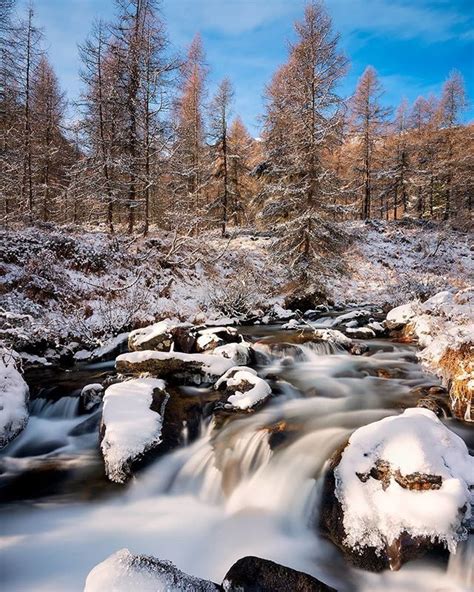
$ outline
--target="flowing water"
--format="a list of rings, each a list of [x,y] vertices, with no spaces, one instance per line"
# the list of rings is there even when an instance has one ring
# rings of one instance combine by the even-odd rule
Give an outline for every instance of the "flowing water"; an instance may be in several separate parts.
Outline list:
[[[381,340],[369,342],[370,350],[365,356],[353,356],[327,344],[284,345],[289,333],[275,331],[259,346],[262,353],[259,374],[270,381],[276,396],[261,411],[236,418],[217,431],[211,422],[203,422],[199,439],[154,461],[125,488],[106,484],[98,448],[97,432],[100,412],[80,416],[75,381],[69,392],[62,376],[60,382],[63,396],[56,391],[53,402],[43,395],[32,402],[30,423],[24,432],[1,453],[0,493],[8,502],[0,514],[1,580],[4,592],[73,592],[82,590],[86,576],[93,566],[121,547],[173,561],[182,571],[219,582],[232,564],[245,555],[258,555],[313,574],[341,591],[371,591],[456,592],[473,590],[473,541],[465,542],[449,561],[439,555],[405,565],[398,573],[369,574],[349,567],[337,550],[316,533],[321,476],[327,459],[355,428],[395,413],[415,403],[411,388],[436,382],[416,364],[414,348]],[[449,425],[472,446],[472,431],[449,419]],[[262,337],[262,329],[246,331],[251,339]],[[188,389],[187,395],[200,393],[199,389]],[[82,371],[81,379],[86,385],[88,374]],[[54,376],[48,376],[49,386],[54,386]]]

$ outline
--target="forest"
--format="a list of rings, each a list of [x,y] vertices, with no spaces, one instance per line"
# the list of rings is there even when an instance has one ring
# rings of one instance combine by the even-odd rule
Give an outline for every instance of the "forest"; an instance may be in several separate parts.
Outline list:
[[[287,58],[266,86],[260,138],[252,137],[233,107],[234,92],[231,79],[222,79],[213,97],[209,96],[205,47],[198,32],[189,47],[178,50],[172,45],[156,0],[116,0],[116,16],[112,22],[95,21],[88,36],[80,45],[82,92],[78,101],[68,104],[47,54],[42,32],[36,25],[33,5],[19,18],[13,11],[13,0],[2,1],[1,186],[2,225],[7,228],[40,222],[54,224],[101,225],[111,233],[120,229],[146,234],[151,226],[198,235],[208,229],[220,228],[224,236],[229,228],[254,225],[281,234],[284,228],[292,228],[291,244],[282,236],[282,249],[295,263],[308,264],[321,247],[320,228],[330,231],[332,221],[375,218],[394,220],[407,216],[466,223],[472,212],[473,127],[462,123],[467,100],[462,77],[456,70],[449,73],[439,96],[420,96],[412,105],[403,99],[398,106],[387,108],[377,70],[368,65],[350,97],[339,96],[338,87],[350,65],[323,5],[309,4],[302,19],[295,24],[295,40],[289,45]]]

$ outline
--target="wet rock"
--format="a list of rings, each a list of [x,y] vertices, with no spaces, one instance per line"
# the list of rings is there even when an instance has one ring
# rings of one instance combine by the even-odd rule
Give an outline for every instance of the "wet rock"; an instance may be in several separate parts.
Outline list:
[[[108,591],[121,592],[157,591],[176,592],[217,592],[221,590],[220,586],[209,581],[200,579],[181,572],[174,564],[169,561],[161,560],[150,556],[133,554],[127,549],[121,549],[93,568],[87,577],[85,585],[84,592],[104,592]]]
[[[292,569],[269,560],[252,556],[248,556],[237,561],[229,570],[223,580],[223,589],[228,592],[335,592],[335,589],[321,582],[309,574]]]
[[[90,412],[101,404],[104,392],[104,387],[99,383],[95,383],[84,386],[81,391],[80,396],[80,412]]]
[[[221,355],[216,354],[190,354],[174,352],[139,351],[121,355],[116,358],[116,370],[120,373],[127,375],[139,375],[143,373],[147,373],[158,378],[165,378],[172,376],[174,381],[190,384],[212,384],[230,368],[235,365],[235,361]]]
[[[448,392],[444,387],[438,386],[431,387],[419,387],[411,390],[410,394],[417,399],[416,407],[429,409],[439,417],[444,418],[452,417],[452,414]]]
[[[318,306],[322,304],[328,304],[327,294],[321,289],[315,288],[311,288],[302,291],[299,285],[294,291],[285,298],[284,305],[286,309],[294,310],[298,310],[303,313],[309,310],[313,310]]]

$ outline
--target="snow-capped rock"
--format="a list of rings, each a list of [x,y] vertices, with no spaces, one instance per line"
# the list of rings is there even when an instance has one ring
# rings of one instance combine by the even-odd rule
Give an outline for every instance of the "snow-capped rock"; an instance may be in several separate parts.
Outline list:
[[[29,391],[28,386],[17,369],[16,358],[14,352],[4,349],[0,351],[0,449],[5,446],[19,434],[28,422],[28,401]]]
[[[322,526],[333,541],[345,551],[353,562],[362,567],[377,570],[389,567],[396,570],[406,561],[422,553],[435,544],[442,544],[454,553],[458,542],[466,537],[474,497],[471,490],[474,486],[474,458],[470,456],[464,441],[443,425],[433,412],[422,408],[406,409],[402,415],[389,417],[360,428],[353,433],[344,449],[335,455],[325,481],[322,512]]]
[[[240,366],[250,364],[252,353],[252,347],[250,343],[246,342],[242,342],[240,343],[231,343],[217,347],[211,352],[215,355],[223,357],[230,360],[235,365]]]
[[[347,328],[346,331],[347,335],[352,338],[359,339],[370,339],[375,338],[376,334],[369,326],[363,326],[365,327]]]
[[[385,322],[386,327],[390,330],[397,329],[402,327],[415,317],[416,313],[414,304],[410,303],[396,307],[388,312]]]
[[[237,331],[234,327],[227,327],[220,326],[216,327],[210,327],[203,329],[197,330],[196,351],[201,352],[211,351],[217,347],[230,343],[235,343],[240,341],[240,337]]]
[[[182,572],[171,562],[157,559],[150,556],[133,554],[127,549],[121,549],[93,568],[87,577],[85,585],[84,592],[218,592],[220,588],[214,583],[191,576]]]
[[[104,458],[106,474],[110,480],[120,483],[124,482],[130,475],[132,464],[145,453],[158,446],[161,441],[163,411],[168,397],[165,391],[165,383],[161,380],[150,378],[139,378],[115,384],[107,388],[104,397],[101,426],[101,450]]]
[[[128,339],[128,344],[130,351],[140,351],[147,350],[166,351],[171,351],[174,341],[174,335],[180,330],[188,330],[194,327],[190,324],[177,322],[166,319],[152,325],[142,328],[130,332]]]
[[[271,394],[271,389],[268,383],[264,380],[258,377],[256,371],[250,368],[238,366],[230,369],[216,382],[215,389],[225,389],[225,406],[235,409],[244,410],[249,410],[257,405],[261,405]]]
[[[104,387],[99,383],[93,383],[85,386],[82,388],[80,395],[82,409],[87,412],[89,412],[100,404],[102,400],[104,392]]]
[[[189,354],[177,352],[140,351],[120,355],[116,359],[116,368],[119,373],[137,375],[144,373],[149,373],[158,378],[165,378],[172,375],[176,379],[195,384],[212,383],[231,367],[235,365],[235,361],[216,353],[217,347],[212,354]],[[241,344],[230,344],[226,347]]]

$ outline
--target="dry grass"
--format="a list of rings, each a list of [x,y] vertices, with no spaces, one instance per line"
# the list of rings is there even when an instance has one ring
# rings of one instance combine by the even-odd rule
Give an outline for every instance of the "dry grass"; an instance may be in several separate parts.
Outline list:
[[[451,406],[454,414],[459,419],[467,421],[474,421],[474,407],[473,403],[474,385],[474,342],[464,344],[460,349],[448,349],[440,361],[440,366],[449,384],[449,390],[451,402]]]

